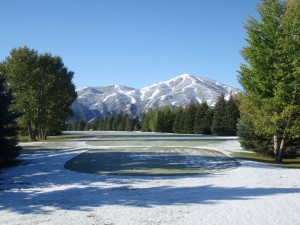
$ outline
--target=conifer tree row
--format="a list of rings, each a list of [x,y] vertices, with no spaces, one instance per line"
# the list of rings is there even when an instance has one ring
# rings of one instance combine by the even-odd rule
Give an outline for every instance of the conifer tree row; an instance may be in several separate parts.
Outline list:
[[[67,125],[67,130],[72,131],[82,131],[86,130],[101,131],[136,131],[140,129],[140,123],[138,118],[133,116],[126,113],[125,115],[119,114],[120,115],[108,116],[100,119],[96,119],[90,122],[87,122],[83,120],[69,122]]]
[[[185,108],[181,107],[172,110],[167,106],[161,109],[157,109],[144,113],[141,123],[141,130],[145,132],[168,132],[192,134],[205,134],[228,135],[236,135],[236,126],[239,115],[239,111],[235,100],[231,95],[230,100],[226,101],[223,93],[218,99],[214,107],[209,107],[206,101],[200,104],[193,101]]]

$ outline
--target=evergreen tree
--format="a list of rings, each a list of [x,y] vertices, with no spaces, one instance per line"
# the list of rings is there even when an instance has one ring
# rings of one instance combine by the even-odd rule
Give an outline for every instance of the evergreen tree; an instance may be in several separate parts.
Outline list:
[[[126,114],[124,118],[125,123],[124,130],[127,131],[132,131],[134,128],[134,120],[132,116],[127,114]]]
[[[163,116],[163,132],[173,133],[171,132],[173,132],[173,128],[174,118],[173,114],[169,106],[165,106],[162,110]]]
[[[84,120],[80,120],[77,128],[79,132],[80,131],[84,131],[86,126],[86,122]]]
[[[141,126],[140,121],[138,117],[134,117],[132,123],[132,129],[133,131],[137,131],[141,129]]]
[[[194,132],[194,122],[196,113],[196,109],[197,107],[195,102],[193,101],[191,101],[189,105],[185,111],[184,116],[184,133],[191,134],[195,133]]]
[[[149,114],[148,112],[144,112],[141,123],[141,130],[144,132],[149,132],[150,130],[149,123],[150,117],[149,119]]]
[[[114,117],[113,116],[109,116],[106,121],[106,130],[108,131],[112,131],[113,129],[113,125]]]
[[[113,115],[112,126],[111,130],[116,131],[121,131],[122,116],[119,114],[114,116]]]
[[[221,93],[221,94],[218,98],[215,105],[214,110],[213,118],[212,123],[211,130],[213,134],[222,135],[224,135],[225,131],[225,125],[224,121],[226,105],[226,101],[224,97],[224,93]]]
[[[203,134],[205,133],[204,126],[204,121],[207,110],[209,110],[209,106],[208,106],[207,102],[202,102],[204,103],[199,104],[196,110],[196,112],[194,124],[194,133],[199,134]],[[210,130],[210,127],[209,128]]]
[[[248,35],[247,41],[249,45],[242,49],[242,55],[247,63],[241,65],[241,70],[239,76],[239,81],[247,93],[244,103],[251,104],[255,109],[256,114],[252,114],[246,110],[242,111],[243,117],[247,117],[253,124],[253,128],[256,135],[267,137],[273,136],[274,152],[276,161],[281,163],[287,139],[299,139],[300,129],[300,59],[299,55],[300,49],[300,11],[299,0],[289,0],[285,1],[277,0],[262,0],[258,8],[261,20],[257,21],[252,17],[250,17],[245,27]],[[248,109],[246,106],[241,108]]]
[[[182,124],[183,120],[182,119],[184,111],[183,107],[179,107],[177,110],[176,108],[174,114],[175,116],[173,126],[173,132],[176,133],[182,133],[183,123]]]
[[[21,148],[18,146],[17,139],[17,129],[15,119],[16,121],[17,115],[17,114],[11,111],[11,107],[13,99],[11,91],[6,89],[5,81],[2,75],[0,75],[0,165],[5,162],[10,160],[18,156]]]
[[[231,95],[229,99],[226,104],[225,110],[224,121],[225,134],[228,135],[236,135],[236,130],[238,119],[240,115],[238,107],[235,100],[232,95]]]
[[[157,132],[163,132],[163,124],[164,126],[163,119],[163,114],[161,110],[157,109],[155,110],[154,119],[154,130],[152,131]]]
[[[103,119],[100,119],[99,121],[97,130],[99,131],[103,130]]]
[[[203,119],[202,124],[202,128],[203,132],[202,133],[207,135],[211,134],[211,130],[212,124],[214,113],[214,109],[209,107],[206,112]]]

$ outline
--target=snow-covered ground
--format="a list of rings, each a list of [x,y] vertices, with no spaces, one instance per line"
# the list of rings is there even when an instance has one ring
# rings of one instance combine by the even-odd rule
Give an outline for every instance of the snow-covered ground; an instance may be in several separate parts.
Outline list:
[[[152,177],[110,176],[80,173],[64,169],[64,163],[78,154],[85,151],[96,147],[77,140],[56,145],[41,143],[30,143],[26,145],[47,146],[44,151],[39,150],[32,154],[24,154],[20,157],[24,160],[19,166],[0,170],[0,223],[5,225],[20,224],[30,225],[37,224],[61,224],[65,225],[100,224],[134,224],[138,225],[145,224],[191,224],[195,225],[200,224],[235,224],[239,225],[248,224],[276,224],[281,225],[300,224],[300,171],[296,169],[286,169],[269,166],[257,162],[241,161],[240,167],[218,173],[207,175]],[[222,150],[225,154],[241,150],[237,140],[228,140],[221,143],[209,144],[203,148]]]

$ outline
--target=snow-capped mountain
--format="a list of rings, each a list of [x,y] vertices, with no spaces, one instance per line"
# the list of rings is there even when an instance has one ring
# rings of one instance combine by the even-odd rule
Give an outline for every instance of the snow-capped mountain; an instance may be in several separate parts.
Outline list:
[[[75,119],[81,119],[90,120],[97,117],[125,112],[130,113],[134,115],[138,115],[145,111],[155,108],[167,105],[173,108],[181,106],[185,106],[189,104],[191,100],[199,102],[207,101],[208,105],[213,105],[220,94],[223,92],[227,99],[231,93],[234,95],[242,91],[236,88],[202,77],[194,76],[188,74],[184,74],[170,80],[157,83],[150,86],[139,89],[118,85],[103,86],[97,87],[88,87],[77,90],[78,98],[73,104],[72,107]]]

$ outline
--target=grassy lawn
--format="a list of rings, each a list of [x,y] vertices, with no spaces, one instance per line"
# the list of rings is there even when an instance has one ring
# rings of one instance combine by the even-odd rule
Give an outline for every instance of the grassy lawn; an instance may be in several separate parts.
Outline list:
[[[250,152],[240,152],[232,154],[232,156],[238,159],[255,161],[264,163],[276,166],[290,168],[300,168],[300,158],[298,157],[294,159],[283,159],[283,162],[281,163],[275,163],[274,158],[260,155]]]

